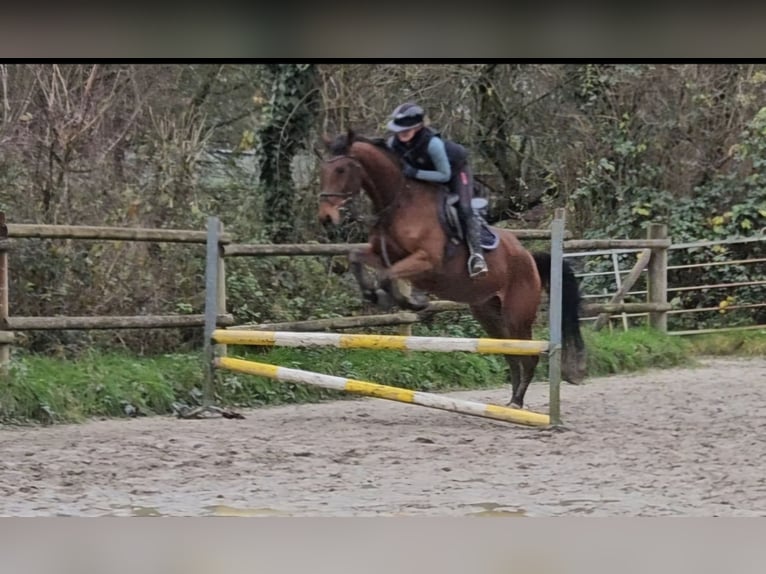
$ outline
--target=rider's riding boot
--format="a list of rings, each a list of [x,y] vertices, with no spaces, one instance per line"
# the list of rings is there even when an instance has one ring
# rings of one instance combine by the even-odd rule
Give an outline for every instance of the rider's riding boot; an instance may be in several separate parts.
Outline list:
[[[483,255],[483,250],[480,242],[481,234],[481,222],[479,218],[475,213],[471,212],[465,219],[466,235],[466,242],[469,250],[468,267],[468,271],[471,278],[488,273],[488,267],[485,259]]]

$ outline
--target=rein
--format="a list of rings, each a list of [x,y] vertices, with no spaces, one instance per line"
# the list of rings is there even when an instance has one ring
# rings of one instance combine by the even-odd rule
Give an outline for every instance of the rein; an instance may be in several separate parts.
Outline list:
[[[358,214],[353,201],[358,192],[351,191],[349,192],[320,192],[318,196],[321,201],[326,201],[330,198],[341,198],[343,199],[338,208],[342,210],[348,209],[351,213],[353,220],[362,221]],[[372,227],[379,225],[387,214],[393,210],[396,204],[396,197],[391,202],[379,211],[371,221],[366,221],[366,223],[371,223]],[[343,159],[348,159],[356,166],[363,171],[365,171],[363,164],[355,156],[343,154],[324,161],[328,164]],[[380,234],[381,250],[385,264],[390,267],[391,263],[388,253],[385,236],[385,232]],[[409,184],[405,180],[405,187]],[[345,206],[349,204],[348,208]]]

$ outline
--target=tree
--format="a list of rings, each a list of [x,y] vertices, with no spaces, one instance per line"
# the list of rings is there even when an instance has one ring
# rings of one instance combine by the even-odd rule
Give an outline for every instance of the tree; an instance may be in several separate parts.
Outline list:
[[[298,150],[309,148],[308,142],[318,114],[319,97],[317,69],[313,64],[269,64],[267,68],[271,76],[271,87],[270,100],[263,113],[263,123],[257,138],[260,144],[260,186],[264,201],[264,211],[263,220],[267,227],[267,234],[274,243],[287,242],[296,235],[295,211],[296,191],[292,176],[292,162]]]

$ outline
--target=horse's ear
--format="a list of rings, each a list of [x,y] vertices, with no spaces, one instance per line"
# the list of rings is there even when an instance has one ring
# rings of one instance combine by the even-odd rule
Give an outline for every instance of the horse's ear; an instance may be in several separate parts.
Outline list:
[[[331,149],[332,142],[333,143],[331,138],[325,133],[323,133],[321,137],[322,142],[327,150]]]
[[[350,146],[353,142],[356,136],[356,134],[353,128],[349,127],[347,130],[347,145],[349,145]]]

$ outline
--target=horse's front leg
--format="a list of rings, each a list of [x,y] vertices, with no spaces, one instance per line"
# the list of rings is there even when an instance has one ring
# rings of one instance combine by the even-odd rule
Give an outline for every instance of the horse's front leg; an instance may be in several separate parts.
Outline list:
[[[399,260],[390,267],[383,270],[381,283],[384,287],[402,307],[418,311],[428,307],[429,301],[423,293],[413,292],[410,280],[433,271],[434,265],[428,253],[422,249],[404,258]]]
[[[361,249],[352,250],[349,254],[350,269],[360,288],[363,299],[371,303],[386,307],[390,307],[390,298],[386,294],[382,301],[378,294],[381,289],[378,281],[375,276],[371,276],[365,270],[365,266],[371,267],[378,271],[382,271],[384,268],[381,258],[373,252],[369,245]]]
[[[371,245],[359,250],[351,251],[349,255],[350,268],[360,287],[364,299],[388,311],[394,302],[404,309],[421,310],[428,306],[428,301],[423,295],[413,294],[411,285],[406,280],[391,274],[400,263],[399,261],[390,268],[386,268],[381,257],[372,250]],[[372,267],[383,277],[380,282],[370,278],[363,268],[367,266]]]

